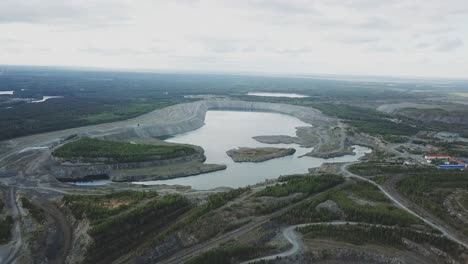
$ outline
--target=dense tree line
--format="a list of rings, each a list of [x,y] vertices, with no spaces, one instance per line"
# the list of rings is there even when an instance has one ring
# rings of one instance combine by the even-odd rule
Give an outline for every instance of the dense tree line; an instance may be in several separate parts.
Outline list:
[[[413,202],[428,210],[435,215],[448,222],[457,226],[463,233],[468,234],[468,225],[461,225],[457,222],[453,221],[446,208],[444,202],[448,196],[452,193],[454,189],[468,189],[468,173],[461,171],[453,171],[439,170],[438,172],[430,174],[417,175],[406,177],[397,183],[397,190],[406,196]]]
[[[392,205],[388,204],[364,205],[358,204],[352,200],[343,192],[334,192],[330,198],[344,211],[347,220],[352,221],[372,223],[378,224],[391,225],[408,226],[419,222],[419,220],[406,212]]]
[[[65,98],[52,100],[37,104],[24,103],[16,101],[0,107],[0,140],[32,134],[130,118],[149,111],[177,103],[190,101],[184,95],[199,94],[229,95],[244,100],[252,100],[295,104],[319,108],[326,114],[339,117],[346,120],[356,120],[365,122],[361,129],[374,130],[365,127],[379,122],[378,127],[388,127],[396,133],[407,133],[408,127],[385,120],[385,115],[372,109],[340,104],[328,103],[341,100],[354,101],[400,98],[402,93],[386,89],[376,90],[373,84],[321,79],[225,75],[139,73],[100,71],[87,71],[23,67],[3,69],[0,81],[4,88],[15,91],[14,98],[31,98],[40,99],[44,95],[59,95]],[[302,93],[312,97],[306,98],[253,98],[244,94],[251,91],[286,92]],[[398,83],[398,87],[409,89],[415,85]],[[417,95],[405,93],[405,98]],[[379,132],[389,133],[380,128]]]
[[[182,145],[177,145],[159,146],[147,144],[133,144],[128,142],[108,141],[85,137],[66,144],[60,147],[53,152],[53,155],[68,160],[75,160],[80,158],[89,159],[104,159],[108,162],[138,162],[154,160],[162,160],[186,156],[196,153],[195,149],[191,147]]]
[[[11,238],[11,231],[13,227],[14,223],[14,220],[12,216],[11,215],[7,215],[2,219],[0,219],[0,244],[7,243]]]
[[[419,232],[404,228],[397,228],[377,226],[368,226],[362,225],[358,226],[352,225],[339,226],[327,225],[311,225],[297,229],[308,239],[321,238],[338,240],[358,245],[371,244],[376,244],[395,247],[401,249],[405,249],[402,239],[405,238],[417,243],[428,244],[432,245],[448,253],[454,258],[459,259],[460,255],[463,251],[463,248],[459,245],[446,238],[439,235]]]
[[[390,175],[395,174],[414,175],[418,175],[439,176],[444,178],[450,177],[450,175],[464,175],[464,177],[468,177],[468,171],[446,170],[442,170],[435,168],[429,167],[404,166],[396,164],[389,164],[384,162],[374,161],[368,161],[370,162],[365,162],[354,164],[349,167],[349,170],[354,173],[363,176],[367,176]]]
[[[106,195],[93,196],[87,195],[65,195],[63,198],[65,205],[69,208],[76,218],[81,219],[86,218],[91,221],[92,224],[96,224],[124,211],[132,208],[145,199],[151,199],[157,197],[158,193],[155,191],[125,191],[121,192],[118,192]]]
[[[263,196],[282,197],[287,196],[294,193],[300,193],[311,194],[319,192],[328,189],[337,185],[343,182],[344,180],[341,176],[337,175],[327,174],[325,175],[319,175],[315,176],[311,175],[297,175],[282,177],[279,183],[273,186],[268,186],[262,191],[258,192],[257,196]]]
[[[354,183],[346,185],[343,189],[352,193],[356,195],[361,198],[372,201],[377,202],[389,202],[388,198],[374,185],[368,182],[362,181],[358,181]]]
[[[233,247],[222,247],[211,250],[205,253],[190,260],[187,264],[232,264],[237,263],[258,257],[273,249],[271,247],[261,246],[235,246]]]
[[[174,221],[182,214],[190,210],[191,206],[188,200],[184,197],[180,195],[168,195],[148,201],[143,204],[101,221],[96,224],[91,226],[89,233],[93,239],[94,243],[89,249],[85,263],[109,263],[116,257],[121,256],[123,252],[127,252],[140,242],[143,237],[156,233]]]
[[[374,188],[364,183],[359,182],[353,186],[348,185],[338,190],[331,190],[311,200],[301,202],[290,210],[285,216],[280,217],[281,221],[291,224],[295,224],[313,222],[322,222],[335,220],[339,220],[343,217],[349,221],[372,223],[389,225],[408,226],[412,224],[419,223],[418,219],[386,202],[389,202],[377,192]],[[317,209],[317,206],[328,200],[335,202],[344,215],[343,216],[331,210],[321,209]],[[361,199],[363,199],[378,203],[371,205],[360,205],[348,197],[351,194]]]
[[[181,223],[183,225],[188,224],[198,219],[209,212],[218,208],[222,206],[235,199],[244,193],[250,190],[250,187],[245,187],[243,188],[237,188],[226,192],[222,192],[214,193],[209,195],[206,203],[199,206],[194,209],[190,216],[186,220],[185,222]]]
[[[27,209],[33,219],[39,223],[43,223],[45,220],[45,214],[43,210],[34,204],[28,199],[25,197],[21,197],[21,203],[23,208]]]

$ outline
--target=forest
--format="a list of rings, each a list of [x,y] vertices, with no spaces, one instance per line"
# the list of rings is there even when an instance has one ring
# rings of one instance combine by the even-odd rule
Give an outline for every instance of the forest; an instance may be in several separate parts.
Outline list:
[[[463,234],[468,234],[468,225],[462,224],[458,221],[454,221],[454,218],[449,215],[445,204],[444,203],[449,195],[453,193],[456,190],[464,190],[468,189],[468,178],[466,172],[454,171],[439,171],[436,173],[417,175],[406,177],[397,183],[397,190],[408,198],[413,202],[429,211],[436,216],[450,224],[457,227]]]
[[[294,175],[281,177],[279,180],[280,182],[273,186],[268,186],[263,190],[257,193],[257,196],[263,196],[282,197],[287,196],[294,193],[304,193],[308,195],[322,191],[330,188],[339,184],[345,180],[341,176],[337,175],[327,174],[315,176],[311,175]]]
[[[316,78],[302,78],[208,74],[156,73],[120,72],[53,68],[49,67],[10,67],[3,67],[0,77],[0,90],[14,90],[14,96],[0,96],[0,140],[33,134],[69,128],[128,119],[156,109],[179,103],[194,101],[183,96],[187,95],[210,94],[233,97],[243,100],[251,100],[281,102],[316,107],[324,112],[354,122],[364,130],[379,133],[385,133],[387,128],[397,134],[410,134],[414,130],[401,124],[393,124],[374,111],[364,108],[358,108],[347,105],[339,105],[335,110],[333,102],[343,100],[351,101],[391,99],[414,97],[414,94],[379,88],[380,82],[365,82]],[[251,91],[292,92],[309,95],[309,98],[298,99],[263,98],[244,95]],[[27,103],[32,99],[41,99],[43,96],[63,96],[63,98],[50,100],[40,103]],[[414,83],[399,82],[394,88],[409,89],[416,88]],[[370,112],[360,119],[359,114]],[[373,125],[373,120],[378,121]]]
[[[196,152],[194,148],[182,145],[164,145],[134,144],[127,142],[108,141],[84,137],[61,146],[52,153],[55,156],[69,161],[73,161],[80,158],[89,159],[99,159],[101,162],[103,158],[107,163],[138,162],[156,160],[163,160],[192,155]]]
[[[404,228],[396,228],[380,226],[354,225],[335,226],[331,225],[309,225],[309,226],[298,228],[299,232],[303,233],[306,239],[316,239],[314,238],[331,239],[359,245],[374,244],[394,247],[405,250],[405,245],[402,239],[405,238],[418,243],[427,243],[449,253],[453,257],[457,259],[464,250],[459,245],[446,238],[436,234],[419,232]]]
[[[264,246],[233,246],[231,247],[222,247],[211,250],[196,257],[187,262],[187,264],[232,264],[237,263],[258,257],[272,248]]]
[[[76,218],[81,219],[85,217],[90,220],[90,229],[88,233],[93,239],[93,244],[89,249],[85,263],[109,263],[117,256],[132,249],[137,244],[136,242],[149,238],[163,228],[171,224],[177,217],[191,209],[192,207],[188,200],[180,195],[166,195],[161,197],[154,191],[148,192],[126,191],[105,195],[96,196],[74,195],[67,195],[63,198],[64,202]]]
[[[290,224],[296,224],[312,222],[322,222],[336,220],[342,220],[389,225],[404,226],[420,223],[418,219],[391,204],[380,191],[376,190],[375,186],[361,182],[355,182],[336,189],[332,189],[312,199],[302,201],[291,209],[286,215],[279,218],[280,221]],[[318,209],[317,206],[325,201],[333,201],[342,213],[323,209]],[[366,201],[366,204],[356,202],[356,198]]]

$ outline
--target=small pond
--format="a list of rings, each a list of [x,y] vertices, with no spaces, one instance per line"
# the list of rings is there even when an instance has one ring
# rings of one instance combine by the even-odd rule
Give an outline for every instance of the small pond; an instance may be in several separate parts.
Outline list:
[[[298,98],[305,98],[310,96],[300,94],[292,93],[278,93],[260,92],[250,92],[246,95],[254,96],[271,97],[279,97]]]
[[[64,98],[62,97],[64,96],[43,96],[43,98],[39,100],[34,100],[30,102],[33,103],[39,103],[44,102],[50,99]]]

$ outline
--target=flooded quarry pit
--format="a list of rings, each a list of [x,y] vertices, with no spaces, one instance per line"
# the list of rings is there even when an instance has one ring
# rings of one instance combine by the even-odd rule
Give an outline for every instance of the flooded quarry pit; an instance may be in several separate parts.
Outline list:
[[[156,181],[134,182],[138,184],[151,185],[161,184],[190,186],[194,189],[205,190],[220,187],[229,187],[236,188],[255,184],[268,179],[274,179],[282,175],[305,173],[311,168],[318,167],[325,162],[350,162],[355,161],[371,151],[367,148],[354,145],[354,154],[327,159],[302,156],[312,151],[313,148],[303,147],[297,144],[267,144],[256,141],[253,137],[267,135],[277,135],[295,137],[297,127],[311,127],[311,125],[289,115],[270,112],[218,110],[211,110],[206,112],[205,125],[198,129],[189,132],[178,134],[166,140],[170,142],[197,145],[203,148],[207,159],[205,163],[225,164],[228,169],[194,176]],[[250,162],[242,163],[236,163],[226,154],[227,150],[242,147],[256,148],[263,147],[295,148],[296,152],[292,155],[257,163]]]
[[[275,179],[282,175],[299,174],[307,173],[309,168],[318,168],[324,163],[354,162],[372,150],[357,145],[369,145],[364,141],[348,136],[346,125],[333,118],[324,115],[314,108],[282,104],[222,99],[212,99],[174,105],[127,120],[34,135],[8,142],[9,150],[3,154],[7,159],[2,162],[12,164],[9,169],[13,171],[19,168],[13,160],[28,155],[34,155],[30,162],[45,173],[63,182],[87,186],[103,185],[112,182],[126,182],[144,185],[174,185],[189,186],[196,190],[206,190],[219,187],[242,187],[263,182],[268,179]],[[93,138],[102,144],[106,141],[113,141],[116,146],[139,143],[147,146],[151,145],[181,147],[184,143],[194,150],[186,155],[165,159],[136,162],[128,161],[114,161],[106,163],[101,160],[69,160],[51,155],[67,140],[71,145],[78,137],[83,145],[87,139]],[[97,179],[88,176],[108,175]]]

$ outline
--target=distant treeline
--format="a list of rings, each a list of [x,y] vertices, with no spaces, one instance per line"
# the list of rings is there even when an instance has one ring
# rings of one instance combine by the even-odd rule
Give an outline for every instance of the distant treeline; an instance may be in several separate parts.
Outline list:
[[[43,67],[24,67],[4,66],[0,78],[0,90],[14,90],[14,98],[34,98],[39,99],[43,96],[63,96],[63,98],[33,104],[16,101],[6,103],[8,97],[0,97],[0,140],[44,132],[126,119],[169,105],[194,100],[184,98],[185,95],[198,94],[209,94],[234,96],[241,99],[250,100],[255,99],[244,95],[250,91],[291,92],[305,94],[312,97],[303,99],[289,99],[288,104],[293,100],[300,102],[327,102],[339,100],[374,100],[378,99],[401,98],[403,93],[385,89],[375,89],[375,83],[305,78],[269,77],[213,74],[175,74],[120,72],[59,69]],[[415,88],[413,83],[399,83],[398,88]],[[268,100],[256,96],[255,100]],[[413,95],[406,93],[405,98]]]

